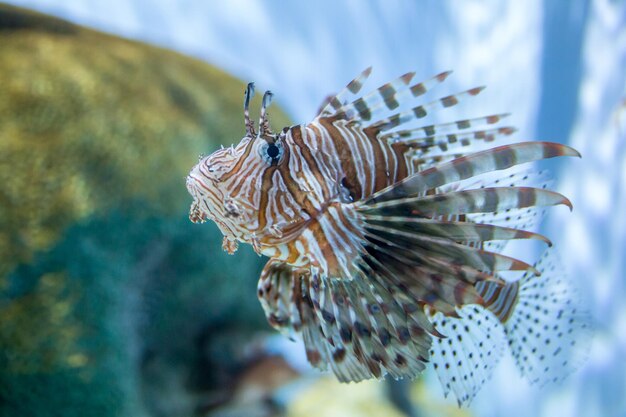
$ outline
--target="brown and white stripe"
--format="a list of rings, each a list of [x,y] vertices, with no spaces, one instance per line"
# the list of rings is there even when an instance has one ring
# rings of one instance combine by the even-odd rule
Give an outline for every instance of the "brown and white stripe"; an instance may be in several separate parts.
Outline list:
[[[444,72],[422,82],[412,83],[415,73],[407,73],[363,96],[356,97],[372,69],[367,69],[325,105],[312,122],[285,128],[275,134],[270,131],[266,111],[272,93],[264,94],[258,133],[248,116],[248,104],[254,90],[249,84],[244,104],[246,136],[236,147],[222,149],[201,160],[188,177],[187,186],[194,198],[189,217],[194,221],[214,220],[224,234],[226,248],[236,241],[251,243],[257,251],[271,257],[259,281],[259,296],[271,324],[282,331],[302,334],[310,363],[320,368],[330,367],[341,381],[355,381],[389,374],[395,377],[415,376],[426,367],[433,338],[443,337],[434,324],[436,312],[453,319],[464,305],[482,305],[504,324],[517,305],[519,287],[501,280],[499,271],[527,271],[531,275],[540,273],[532,265],[491,250],[490,241],[534,238],[550,244],[548,239],[536,233],[500,225],[475,223],[471,220],[487,213],[572,203],[562,195],[545,189],[520,186],[462,188],[450,186],[486,173],[505,170],[521,164],[559,156],[580,156],[574,149],[545,141],[519,143],[471,153],[473,145],[491,142],[515,132],[512,127],[496,125],[508,114],[498,114],[409,128],[408,123],[453,106],[480,93],[482,86],[417,105],[410,104],[446,79],[451,72]],[[397,111],[404,102],[412,105],[409,110]]]

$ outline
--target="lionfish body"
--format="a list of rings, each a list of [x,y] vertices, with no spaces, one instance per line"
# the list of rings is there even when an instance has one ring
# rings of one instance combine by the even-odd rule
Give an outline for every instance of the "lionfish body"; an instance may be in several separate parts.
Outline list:
[[[544,180],[543,176],[527,172],[508,174],[506,186],[482,176],[521,164],[558,156],[579,156],[575,150],[559,144],[536,142],[517,143],[471,153],[478,143],[492,142],[515,131],[511,128],[495,126],[505,115],[495,115],[440,124],[405,128],[409,123],[481,92],[480,87],[399,111],[400,104],[418,97],[445,80],[449,73],[442,73],[425,82],[412,83],[412,72],[349,102],[348,97],[357,94],[369,73],[369,68],[331,99],[312,122],[285,128],[277,134],[270,132],[266,112],[272,93],[265,94],[257,133],[248,115],[248,104],[254,90],[251,83],[245,93],[246,137],[236,146],[222,149],[200,160],[188,176],[187,187],[194,198],[189,217],[195,222],[213,219],[224,235],[224,249],[234,253],[238,242],[251,243],[257,252],[270,258],[261,276],[257,293],[271,325],[284,333],[302,336],[310,364],[324,370],[329,366],[341,382],[389,376],[396,378],[416,377],[432,362],[446,393],[452,390],[460,403],[468,403],[487,379],[504,345],[508,344],[524,374],[539,382],[561,378],[573,364],[564,359],[572,353],[578,332],[586,327],[584,316],[570,301],[572,293],[555,271],[538,276],[554,263],[549,255],[533,266],[502,254],[503,243],[512,239],[547,239],[522,227],[532,228],[539,212],[537,207],[571,203],[560,194],[527,185]],[[501,271],[520,271],[521,279],[510,282],[501,278]]]

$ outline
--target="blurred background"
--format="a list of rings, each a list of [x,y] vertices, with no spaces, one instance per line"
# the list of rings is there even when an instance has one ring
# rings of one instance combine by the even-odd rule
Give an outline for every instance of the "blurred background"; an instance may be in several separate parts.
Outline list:
[[[614,0],[443,1],[317,2],[160,0],[28,0],[0,3],[0,416],[500,416],[626,416],[626,256],[626,2]],[[523,380],[507,356],[469,409],[458,409],[453,399],[444,399],[435,375],[427,373],[417,382],[338,385],[332,377],[311,371],[301,356],[302,347],[273,334],[256,299],[256,282],[264,261],[244,246],[232,257],[221,251],[221,236],[214,224],[193,225],[186,219],[190,202],[183,179],[200,154],[239,141],[243,133],[241,106],[245,82],[255,81],[259,90],[270,89],[276,94],[270,117],[275,128],[312,119],[322,100],[371,64],[374,68],[370,88],[413,69],[421,79],[452,68],[455,72],[441,90],[442,94],[485,84],[489,88],[468,105],[448,110],[441,120],[511,111],[517,140],[541,139],[571,144],[584,158],[543,164],[554,171],[555,188],[572,199],[574,211],[554,209],[542,229],[554,241],[598,328],[586,365],[562,384],[539,389]]]

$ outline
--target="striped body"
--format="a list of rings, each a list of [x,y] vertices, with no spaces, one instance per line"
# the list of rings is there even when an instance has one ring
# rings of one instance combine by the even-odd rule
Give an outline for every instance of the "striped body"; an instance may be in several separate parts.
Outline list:
[[[480,93],[480,87],[398,111],[401,103],[416,99],[447,78],[448,71],[423,82],[411,84],[414,73],[408,73],[366,95],[347,100],[358,93],[369,73],[368,69],[328,102],[312,123],[285,128],[277,134],[271,133],[265,111],[272,93],[264,95],[258,134],[248,116],[248,104],[254,88],[249,84],[244,105],[246,136],[239,144],[202,158],[189,174],[186,186],[194,198],[190,212],[191,221],[214,220],[224,235],[224,248],[232,254],[240,241],[251,244],[258,253],[270,257],[259,282],[259,297],[270,323],[281,331],[302,336],[310,363],[323,370],[329,366],[341,381],[356,381],[388,374],[396,378],[418,376],[432,357],[463,351],[467,361],[483,368],[483,373],[451,374],[450,363],[434,364],[446,392],[452,390],[461,404],[473,398],[495,360],[483,359],[481,338],[492,339],[489,332],[506,331],[508,323],[520,324],[518,302],[532,287],[540,268],[501,254],[505,242],[512,239],[538,239],[550,244],[546,238],[526,229],[536,224],[537,207],[571,203],[563,196],[540,187],[539,174],[509,172],[513,166],[547,158],[578,155],[575,150],[555,143],[527,142],[476,151],[478,147],[513,133],[514,128],[497,125],[506,115],[493,115],[433,125],[411,126],[412,122]],[[469,334],[444,334],[446,324],[454,321]],[[505,282],[499,271],[520,271],[521,281]],[[507,170],[508,186],[483,175]],[[490,318],[501,327],[480,326]],[[571,315],[559,313],[555,320],[569,320]],[[472,317],[485,317],[472,326]],[[516,354],[527,353],[523,343]],[[448,335],[449,345],[441,344]]]

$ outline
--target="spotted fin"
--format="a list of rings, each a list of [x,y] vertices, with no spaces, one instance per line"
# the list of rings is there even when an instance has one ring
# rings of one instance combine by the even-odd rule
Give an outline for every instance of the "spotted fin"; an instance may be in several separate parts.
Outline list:
[[[458,189],[486,188],[493,187],[531,187],[545,189],[550,188],[554,182],[552,177],[547,170],[539,170],[533,167],[527,168],[517,166],[508,170],[500,172],[495,175],[487,173],[460,182]]]
[[[445,337],[434,340],[430,352],[432,365],[438,377],[446,397],[451,391],[456,398],[459,406],[469,405],[484,383],[491,378],[493,370],[500,358],[506,344],[503,329],[497,318],[490,312],[481,306],[469,305],[458,309],[458,317],[447,317],[438,312],[431,318],[437,328]]]
[[[521,373],[532,383],[542,385],[548,382],[556,382],[563,379],[582,364],[586,358],[592,335],[589,312],[583,307],[579,297],[564,274],[554,250],[548,248],[535,266],[542,274],[538,277],[526,273],[519,282],[519,292],[513,311],[505,322],[505,332],[511,352]]]
[[[453,392],[460,405],[468,405],[491,374],[500,357],[504,347],[508,346],[521,373],[532,383],[542,384],[560,381],[582,364],[586,357],[592,333],[589,313],[583,306],[565,277],[552,249],[548,249],[535,265],[542,275],[526,274],[517,282],[480,281],[475,286],[483,301],[483,306],[467,305],[458,309],[457,317],[446,316],[438,312],[431,319],[436,328],[445,338],[434,339],[430,353],[432,365],[438,376],[445,393]]]

